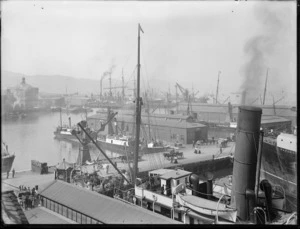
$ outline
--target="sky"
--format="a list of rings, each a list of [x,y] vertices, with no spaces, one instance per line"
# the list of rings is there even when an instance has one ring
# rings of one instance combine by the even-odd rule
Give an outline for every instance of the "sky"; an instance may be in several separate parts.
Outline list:
[[[278,99],[283,94],[287,98],[296,100],[296,1],[262,1],[138,1],[1,1],[1,64],[3,70],[32,75],[63,75],[79,78],[99,80],[103,74],[114,66],[112,74],[113,80],[121,79],[123,71],[126,82],[132,81],[136,74],[135,70],[137,63],[137,42],[138,22],[145,33],[141,33],[141,86],[151,85],[151,80],[160,80],[161,86],[167,91],[169,86],[173,90],[176,82],[188,89],[200,90],[200,94],[216,92],[218,74],[220,70],[219,93],[224,96],[247,89],[251,99],[263,92],[266,74],[268,70],[268,93],[274,93]]]

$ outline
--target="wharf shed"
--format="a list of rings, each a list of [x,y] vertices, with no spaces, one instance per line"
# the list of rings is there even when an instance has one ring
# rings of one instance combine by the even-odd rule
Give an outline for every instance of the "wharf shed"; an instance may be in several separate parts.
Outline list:
[[[66,103],[71,107],[76,107],[80,106],[78,107],[86,106],[88,102],[89,98],[85,96],[75,95],[77,96],[73,95],[68,95],[70,96],[66,96],[65,99]]]
[[[227,104],[217,104],[195,103],[191,103],[192,112],[197,114],[198,120],[202,121],[218,123],[219,124],[225,123],[229,121],[229,110]],[[257,105],[262,108],[262,116],[277,116],[282,117],[288,119],[292,121],[292,125],[297,125],[297,114],[296,110],[289,106],[279,105],[274,106],[272,105]],[[238,107],[241,105],[236,104],[232,104],[232,116],[236,121],[238,114]],[[179,112],[186,113],[188,105],[188,103],[180,103],[178,107]]]
[[[148,118],[147,116],[143,115],[141,118],[141,137],[149,141],[153,139],[166,141],[169,142],[179,142],[185,144],[192,144],[193,141],[207,139],[208,126],[200,123],[194,122],[190,116],[179,116],[175,115],[163,116],[153,116]],[[120,115],[118,114],[114,122],[114,126],[115,132],[122,130],[128,134],[134,133],[135,129],[135,119],[133,115],[125,115],[127,114]],[[97,114],[88,117],[87,119],[88,125],[92,128],[96,130],[100,128],[100,121],[105,122],[106,117],[102,115]]]
[[[273,130],[276,131],[282,131],[291,132],[292,122],[291,120],[282,117],[276,116],[262,116],[261,119],[261,128],[265,131]],[[223,138],[231,137],[236,131],[236,123],[230,123],[234,125],[230,127],[229,126],[213,125],[209,126],[208,131],[208,137]]]
[[[177,224],[181,222],[172,220],[164,216],[152,212],[139,206],[123,202],[89,190],[61,181],[55,180],[47,187],[40,192],[41,202],[43,206],[76,222],[82,224]]]

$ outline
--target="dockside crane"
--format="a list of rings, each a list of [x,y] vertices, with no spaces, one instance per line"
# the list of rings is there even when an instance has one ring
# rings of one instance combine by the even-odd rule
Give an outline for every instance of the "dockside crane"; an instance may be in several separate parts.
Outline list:
[[[105,130],[105,126],[111,122],[115,117],[118,113],[118,112],[113,113],[109,112],[108,116],[108,120],[104,123],[100,123],[100,127],[99,130],[96,131],[96,135],[97,137],[98,133]]]
[[[102,154],[107,160],[114,168],[124,179],[125,180],[129,183],[127,184],[131,184],[133,183],[129,181],[113,162],[99,146],[89,133],[87,131],[85,127],[83,126],[85,126],[84,121],[83,123],[82,121],[77,124],[86,135],[87,139],[89,139],[96,147]]]
[[[183,100],[186,102],[190,101],[189,100],[189,93],[188,89],[183,88],[182,86],[177,83],[176,82],[175,87],[177,92],[177,88],[179,89],[183,96]]]

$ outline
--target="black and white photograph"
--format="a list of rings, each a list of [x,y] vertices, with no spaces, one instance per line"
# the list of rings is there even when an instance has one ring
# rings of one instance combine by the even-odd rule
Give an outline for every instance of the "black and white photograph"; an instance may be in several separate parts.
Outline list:
[[[298,225],[297,158],[297,12],[299,4],[296,0],[279,1],[237,0],[214,1],[202,0],[187,1],[181,0],[158,1],[154,0],[126,1],[84,0],[9,0],[0,2],[1,18],[1,218],[2,226],[52,226],[67,227],[100,224],[129,226],[163,225],[167,226],[199,224],[206,225]]]

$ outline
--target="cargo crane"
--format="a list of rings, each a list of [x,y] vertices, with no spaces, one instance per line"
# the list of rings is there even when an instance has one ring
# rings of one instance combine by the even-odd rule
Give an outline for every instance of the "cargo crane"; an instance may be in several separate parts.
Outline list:
[[[109,110],[108,115],[108,120],[104,123],[100,123],[100,127],[99,130],[98,130],[95,132],[96,134],[96,138],[98,134],[98,133],[105,130],[105,126],[111,122],[115,117],[118,113],[119,112],[111,113]]]
[[[189,102],[189,93],[188,89],[183,88],[182,86],[177,83],[175,84],[176,92],[177,92],[177,89],[178,87],[181,92],[183,96],[183,98],[185,102]],[[177,93],[175,94],[177,95]]]
[[[196,95],[201,91],[198,90],[195,94],[193,91],[192,96],[192,102],[195,102],[195,99]]]

